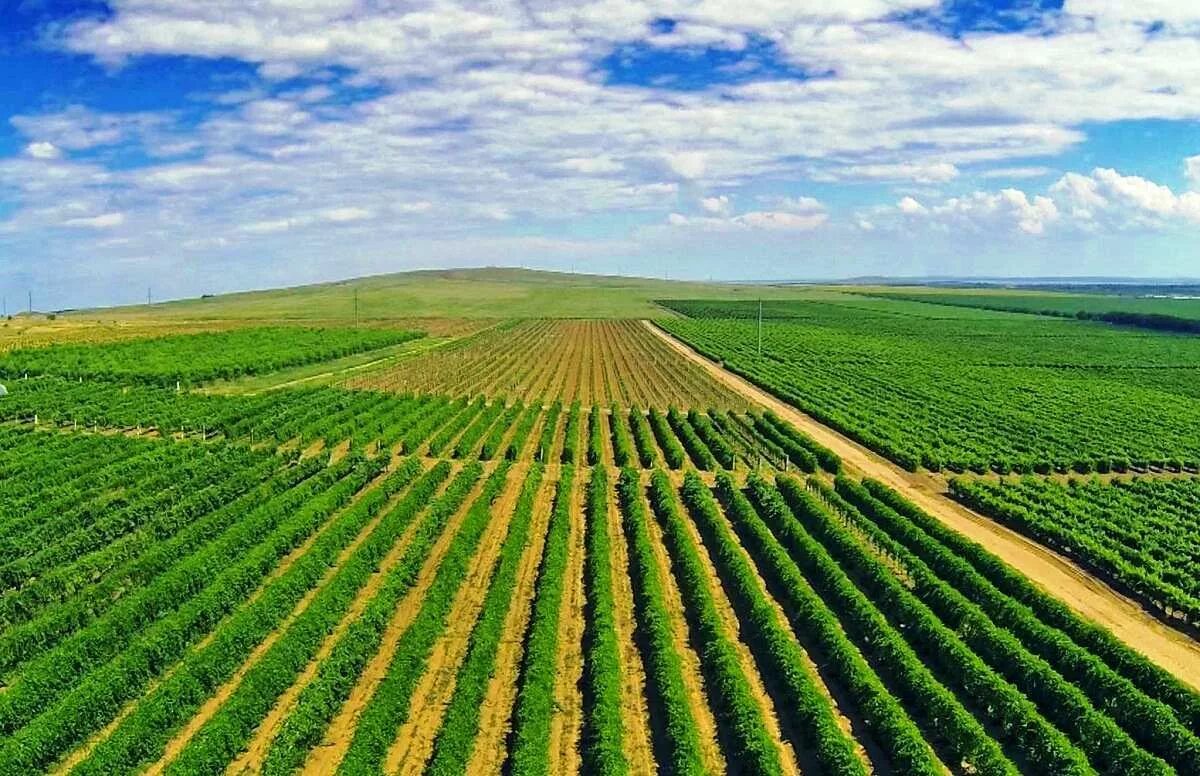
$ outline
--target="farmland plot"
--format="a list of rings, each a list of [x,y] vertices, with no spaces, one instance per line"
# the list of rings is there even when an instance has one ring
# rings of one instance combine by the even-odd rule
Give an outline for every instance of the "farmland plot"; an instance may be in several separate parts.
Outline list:
[[[468,395],[481,394],[531,400],[559,400],[567,404],[577,400],[585,404],[655,407],[664,410],[669,406],[743,408],[746,403],[665,347],[634,321],[528,320],[509,322],[424,355],[401,362],[384,370],[360,375],[347,382],[349,387]]]

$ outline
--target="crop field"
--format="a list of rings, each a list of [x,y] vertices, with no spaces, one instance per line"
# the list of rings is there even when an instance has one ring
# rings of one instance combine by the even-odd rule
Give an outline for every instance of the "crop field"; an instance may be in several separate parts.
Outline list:
[[[325,329],[250,327],[223,332],[173,335],[114,343],[102,346],[87,344],[11,350],[0,358],[0,374],[9,377],[46,374],[70,378],[90,378],[170,385],[180,382],[191,384],[211,380],[280,369],[289,366],[327,360],[348,354],[377,349],[420,337],[420,333],[366,329]]]
[[[546,772],[571,750],[582,773],[626,771],[628,762],[698,774],[739,762],[755,773],[904,771],[939,772],[950,762],[968,772],[1191,772],[1200,746],[1194,735],[1200,697],[881,485],[837,479],[696,474],[614,467],[585,453],[574,463],[349,455],[336,462],[251,451],[239,445],[11,429],[0,435],[0,465],[23,472],[1,494],[5,523],[0,767],[6,774],[52,769],[74,773],[379,772]],[[72,506],[39,527],[24,505],[47,499]],[[140,492],[113,496],[113,482],[144,483]],[[578,669],[579,685],[561,687],[558,676]]]
[[[405,360],[393,367],[353,378],[346,385],[356,388],[517,397],[526,400],[533,398],[611,405],[665,408],[674,405],[730,408],[746,406],[744,401],[671,351],[636,321],[556,320],[541,319],[508,322],[418,358]]]
[[[944,305],[1067,317],[1091,318],[1147,328],[1171,328],[1172,321],[1187,331],[1200,331],[1200,299],[1195,297],[1195,286],[1188,286],[1180,298],[1164,297],[1162,290],[1155,296],[1112,295],[1053,293],[1031,291],[949,290],[930,291],[909,289],[885,290],[871,290],[871,294],[890,299],[902,299]]]
[[[839,304],[818,302],[768,303],[760,355],[756,304],[672,303],[676,310],[698,317],[663,320],[659,325],[699,350],[823,422],[910,469],[1039,472],[1076,470],[1082,472],[1155,468],[1196,469],[1200,462],[1200,406],[1195,403],[1200,376],[1200,341],[1193,337],[1121,330],[1100,324],[900,302],[867,299]]]
[[[1066,485],[1032,478],[997,483],[957,479],[950,484],[953,494],[965,503],[1034,538],[1078,558],[1107,577],[1169,613],[1191,622],[1200,622],[1200,479],[1134,480],[1127,482],[1072,481]]]
[[[0,774],[710,774],[1200,774],[1200,644],[1194,638],[1200,501],[1186,376],[1200,364],[1190,340],[1087,323],[821,291],[764,305],[764,357],[757,356],[757,302],[681,302],[658,324],[729,367],[726,373],[640,321],[528,319],[430,323],[427,350],[399,353],[409,324],[314,329],[269,325],[114,342],[88,339],[14,351],[0,404]],[[945,468],[1029,468],[1023,479],[968,473],[952,480],[908,472],[793,411],[795,406],[899,461],[907,454]],[[349,353],[370,365],[342,383],[305,385],[295,370],[329,371]],[[1035,374],[1085,392],[1042,401],[1016,376]],[[1055,471],[1084,465],[1145,470],[1076,482]],[[734,373],[767,387],[785,401],[768,401]],[[963,393],[987,382],[995,403]],[[1157,404],[1115,403],[1139,391]]]

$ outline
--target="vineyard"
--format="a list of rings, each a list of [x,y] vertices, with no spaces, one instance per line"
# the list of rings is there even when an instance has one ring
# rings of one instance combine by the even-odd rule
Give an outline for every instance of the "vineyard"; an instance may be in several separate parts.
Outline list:
[[[642,321],[488,321],[440,326],[430,348],[376,360],[374,353],[418,336],[399,329],[264,327],[19,349],[8,355],[0,425],[0,773],[85,774],[778,774],[1200,774],[1200,671],[1139,648],[1079,613],[1078,604],[955,530],[900,480],[871,476],[858,449],[719,374]],[[1185,655],[1200,656],[1188,634],[1197,613],[1200,510],[1185,376],[1200,363],[1197,347],[1079,322],[821,292],[803,300],[764,304],[763,357],[757,356],[757,303],[678,302],[662,327],[810,414],[913,468],[978,469],[948,483],[959,502],[1071,559],[1086,571],[1173,622]],[[313,363],[314,371],[351,352],[368,364],[341,384],[213,392],[188,386]],[[1076,481],[1053,471],[1103,468],[1151,472]],[[982,380],[997,402],[978,402]],[[1158,403],[1128,404],[1136,390]],[[987,470],[1035,472],[1004,479]],[[1038,373],[1040,390],[1018,376]]]
[[[6,771],[213,773],[548,772],[569,756],[584,773],[638,771],[640,767],[702,773],[741,763],[755,773],[943,772],[1128,773],[1193,772],[1200,762],[1200,696],[882,486],[837,477],[683,472],[614,467],[603,422],[627,417],[562,410],[550,462],[348,455],[338,461],[282,456],[230,443],[157,440],[15,428],[0,433],[0,466],[13,473],[4,486],[4,573],[0,769]],[[430,438],[453,428],[442,448],[471,451],[489,406],[471,403]],[[540,436],[514,406],[492,414],[510,438]],[[656,429],[686,428],[687,413],[654,425]],[[144,484],[134,493],[113,493],[117,481]]]
[[[1200,374],[1200,340],[1170,335],[1130,333],[1095,324],[904,302],[853,298],[843,303],[809,302],[767,304],[760,355],[756,305],[716,303],[670,303],[675,309],[698,317],[663,320],[658,324],[730,370],[751,380],[813,417],[910,469],[1036,473],[1200,468],[1200,415],[1196,403]]]
[[[1194,623],[1200,622],[1200,481],[1193,479],[1151,481],[1136,479],[1127,482],[1071,481],[1067,485],[1030,478],[997,483],[965,480],[951,481],[951,492],[969,506],[1077,559],[1123,588],[1145,598],[1169,614]]]
[[[30,375],[52,375],[69,378],[91,378],[173,386],[180,382],[190,384],[278,370],[284,367],[321,361],[401,343],[419,337],[420,333],[366,329],[309,329],[290,327],[255,327],[199,334],[178,334],[104,344],[62,344],[51,347],[14,349],[0,357],[0,375],[11,377]]]
[[[636,321],[526,320],[505,323],[418,358],[406,360],[389,369],[353,378],[346,385],[357,388],[470,395],[480,394],[590,404],[666,408],[670,406],[715,406],[724,409],[743,408],[746,403],[690,364],[674,355]]]

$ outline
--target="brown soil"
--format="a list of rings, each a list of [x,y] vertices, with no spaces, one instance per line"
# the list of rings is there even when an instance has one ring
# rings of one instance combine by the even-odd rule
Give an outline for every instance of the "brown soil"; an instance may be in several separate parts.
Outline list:
[[[672,617],[671,623],[676,652],[680,657],[683,669],[683,681],[688,694],[707,771],[712,773],[725,772],[726,766],[719,742],[718,727],[707,698],[699,657],[691,646],[690,629],[685,619],[683,603],[663,540],[661,528],[654,519],[648,519],[646,525],[659,576],[662,581],[667,609]],[[654,514],[647,503],[647,514]]]
[[[416,583],[400,603],[385,631],[379,651],[372,657],[355,687],[327,729],[323,741],[310,754],[304,768],[307,773],[334,773],[350,745],[359,716],[372,698],[376,689],[386,676],[399,641],[419,611],[422,602],[439,566],[470,507],[481,492],[486,480],[485,475],[477,482],[460,509],[447,523],[420,572]]]
[[[706,573],[707,583],[723,625],[724,633],[736,649],[742,671],[748,680],[753,694],[759,706],[765,722],[767,731],[778,750],[784,774],[797,774],[801,772],[794,748],[785,741],[773,701],[763,682],[763,677],[749,648],[740,637],[740,626],[732,605],[725,592],[717,572],[694,524],[690,519],[684,522],[690,536],[690,540],[697,549]]]
[[[760,405],[768,408],[841,456],[848,472],[881,481],[951,528],[983,546],[1083,616],[1105,627],[1120,639],[1193,687],[1200,689],[1200,643],[1161,622],[1128,597],[1123,596],[1070,561],[1031,540],[968,509],[948,497],[941,479],[924,473],[910,473],[872,451],[825,426],[744,379],[723,369],[647,321],[643,324],[663,340],[725,384]]]
[[[335,562],[314,586],[307,591],[278,629],[257,645],[238,669],[200,708],[197,712],[176,734],[167,745],[161,758],[142,773],[157,776],[178,756],[204,724],[215,715],[240,685],[245,675],[268,651],[307,608],[340,567],[375,529],[385,513],[382,509],[339,554]],[[294,561],[308,552],[324,529],[336,519],[336,515],[287,556],[247,601],[251,602],[257,598],[270,580],[285,572]],[[340,515],[358,503],[364,495],[382,482],[382,478],[378,478],[357,493],[350,503],[335,514]],[[201,648],[207,645],[213,637],[215,629],[196,647]]]
[[[646,678],[641,656],[634,638],[635,618],[627,550],[615,497],[615,488],[610,487],[608,495],[608,533],[610,539],[613,589],[614,631],[620,654],[623,742],[631,772],[648,774],[655,772],[651,729],[645,692]]]
[[[556,770],[565,773],[579,773],[581,765],[579,744],[582,727],[583,712],[580,685],[583,665],[582,642],[584,623],[583,552],[583,495],[586,489],[585,473],[581,470],[576,478],[571,500],[568,560],[565,571],[564,592],[557,636],[557,671],[554,692],[555,704],[551,722],[549,762],[554,764]]]
[[[419,521],[419,516],[408,525],[380,563],[379,570],[370,576],[366,584],[360,589],[346,614],[325,640],[314,657],[285,693],[280,697],[256,730],[245,751],[231,763],[226,772],[232,774],[260,772],[267,753],[302,691],[316,676],[320,665],[326,660],[351,624],[359,617],[381,586],[387,574],[408,548]],[[451,480],[449,476],[439,485],[434,497],[443,492]],[[388,506],[384,513],[403,497],[403,491]]]
[[[430,756],[448,704],[454,692],[458,671],[470,645],[470,637],[488,593],[490,580],[510,525],[511,516],[525,479],[522,472],[514,471],[509,477],[501,494],[490,510],[491,518],[468,570],[467,575],[452,604],[445,630],[435,644],[426,666],[426,670],[414,690],[410,703],[411,713],[401,727],[385,758],[384,773],[421,774]]]
[[[554,487],[551,474],[556,472],[556,467],[548,467],[536,502],[531,525],[531,540],[523,555],[514,592],[514,599],[505,621],[504,634],[496,655],[495,670],[483,700],[474,751],[466,769],[469,774],[501,774],[505,757],[505,742],[514,705],[523,647],[523,637],[530,615],[534,587],[547,529]]]

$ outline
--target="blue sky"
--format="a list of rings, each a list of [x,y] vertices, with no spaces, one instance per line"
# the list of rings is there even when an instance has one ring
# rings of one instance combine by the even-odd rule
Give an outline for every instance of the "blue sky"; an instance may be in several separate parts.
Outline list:
[[[12,302],[32,290],[41,309],[138,301],[150,286],[158,299],[425,267],[496,264],[702,278],[832,278],[871,274],[1200,276],[1200,6],[1165,0],[850,0],[834,3],[799,0],[541,0],[537,3],[350,0],[8,0],[0,29],[0,290]]]

